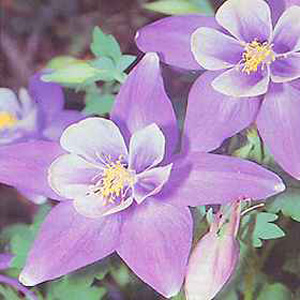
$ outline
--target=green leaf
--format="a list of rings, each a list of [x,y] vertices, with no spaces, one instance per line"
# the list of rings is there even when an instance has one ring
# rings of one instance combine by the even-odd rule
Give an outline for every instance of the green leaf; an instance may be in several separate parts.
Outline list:
[[[260,293],[258,297],[258,300],[275,300],[273,299],[280,300],[287,300],[292,299],[292,296],[290,291],[282,284],[278,283],[273,283],[275,284],[269,284],[265,285],[263,289]]]
[[[68,84],[75,85],[82,84],[92,78],[93,78],[99,74],[99,70],[98,70],[91,66],[88,62],[80,61],[78,62],[57,70],[49,74],[46,74],[42,76],[42,80],[46,82],[55,82],[61,84]]]
[[[22,299],[18,296],[18,292],[11,288],[12,287],[5,286],[1,284],[0,285],[0,299],[7,300],[18,300]],[[3,298],[1,296],[2,294]]]
[[[257,213],[256,220],[256,221],[253,233],[253,238],[252,242],[254,247],[261,247],[262,245],[262,241],[260,240],[276,239],[285,236],[285,234],[283,230],[277,225],[273,223],[270,223],[278,219],[278,217],[276,214],[264,212]]]
[[[284,216],[289,217],[298,222],[300,222],[300,190],[295,188],[291,188],[284,193],[276,197],[274,201],[272,203],[268,204],[267,209],[272,212],[277,213],[280,211],[282,212]]]
[[[197,13],[209,16],[213,15],[214,12],[211,5],[209,1],[205,0],[160,0],[158,1],[145,4],[144,3],[144,8],[153,11],[165,14],[173,15],[182,14],[186,14]]]
[[[98,27],[98,26],[94,28],[93,33],[93,40],[91,44],[91,50],[96,57],[107,57],[112,59],[115,63],[116,64],[118,64],[120,60],[122,55],[119,44],[115,38],[111,35],[108,35],[104,34],[102,30]]]
[[[81,61],[71,56],[57,56],[49,61],[46,66],[46,69],[58,70],[66,67],[67,66],[80,62]]]
[[[118,64],[117,63],[117,67],[121,73],[122,72],[124,71],[136,60],[136,56],[132,55],[122,55],[122,56]]]

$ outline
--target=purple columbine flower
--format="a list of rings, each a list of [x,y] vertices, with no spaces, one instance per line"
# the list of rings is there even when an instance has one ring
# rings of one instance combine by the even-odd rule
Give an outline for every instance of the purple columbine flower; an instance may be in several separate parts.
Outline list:
[[[33,191],[61,200],[48,215],[42,226],[30,252],[20,278],[24,285],[35,285],[41,282],[53,279],[99,260],[116,251],[131,269],[145,282],[166,297],[171,297],[180,290],[186,271],[187,263],[192,241],[193,223],[188,206],[192,206],[216,203],[227,203],[240,198],[249,197],[255,199],[262,199],[283,191],[285,186],[278,176],[254,163],[235,158],[203,153],[191,153],[187,156],[174,154],[178,140],[178,129],[174,112],[170,101],[165,92],[157,55],[149,52],[129,75],[116,99],[110,120],[99,118],[88,118],[68,127],[61,137],[60,144],[49,142],[34,142],[2,147],[0,151],[0,181],[16,186],[25,186]]]
[[[40,80],[41,74],[37,73],[30,78],[28,92],[24,87],[19,90],[18,98],[12,90],[5,88],[0,88],[0,146],[32,140],[37,140],[41,139],[48,140],[58,140],[64,129],[69,125],[82,118],[80,112],[73,110],[63,110],[64,100],[62,88],[59,85],[51,83],[45,83]],[[44,196],[32,194],[25,189],[21,189],[22,194],[35,203],[40,204],[47,200]]]
[[[196,80],[190,91],[185,126],[186,142],[184,147],[194,151],[210,151],[217,148],[227,138],[233,135],[255,122],[264,141],[277,162],[289,173],[296,178],[300,180],[300,138],[299,131],[294,129],[300,127],[300,79],[296,79],[300,76],[300,6],[291,6],[280,15],[286,5],[284,1],[270,0],[271,13],[268,4],[262,0],[247,1],[243,0],[228,0],[221,6],[216,15],[216,20],[195,15],[166,18],[141,29],[137,37],[137,44],[143,51],[158,51],[165,62],[186,69],[201,69],[200,65],[210,70]]]

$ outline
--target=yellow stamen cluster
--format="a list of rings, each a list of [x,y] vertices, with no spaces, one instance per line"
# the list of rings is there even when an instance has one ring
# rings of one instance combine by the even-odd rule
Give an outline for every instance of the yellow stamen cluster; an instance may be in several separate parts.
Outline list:
[[[126,187],[131,187],[134,183],[135,179],[132,171],[128,170],[122,161],[121,155],[117,161],[108,161],[105,166],[101,178],[92,191],[96,194],[99,194],[107,201],[103,204],[109,203],[113,203],[116,198],[120,197],[122,201],[127,191]]]
[[[17,121],[17,120],[12,114],[5,112],[0,112],[0,129],[7,128],[14,126]]]
[[[272,45],[268,44],[267,42],[263,43],[261,43],[256,40],[255,40],[250,43],[246,44],[245,48],[245,52],[243,53],[243,57],[242,61],[243,65],[242,72],[249,74],[257,71],[259,65],[262,64],[263,69],[265,64],[270,64],[275,60],[275,56],[273,51],[272,50]]]

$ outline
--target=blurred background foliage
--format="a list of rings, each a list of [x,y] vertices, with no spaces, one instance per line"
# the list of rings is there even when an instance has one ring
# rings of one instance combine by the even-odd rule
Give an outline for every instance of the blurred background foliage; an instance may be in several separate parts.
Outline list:
[[[115,96],[129,71],[142,55],[133,41],[137,29],[166,15],[173,15],[185,13],[199,13],[205,15],[213,15],[215,10],[225,1],[219,0],[160,0],[156,1],[134,0],[0,0],[1,35],[0,42],[0,86],[12,88],[17,91],[20,87],[27,86],[30,75],[46,67],[55,71],[44,76],[44,80],[57,82],[65,87],[66,107],[82,110],[85,115],[108,115],[113,104]],[[228,286],[224,289],[217,299],[234,300],[263,300],[274,299],[279,300],[300,299],[300,237],[299,233],[300,211],[300,184],[281,170],[262,143],[255,126],[226,141],[216,152],[229,154],[255,161],[273,170],[283,177],[288,186],[288,191],[268,201],[265,206],[249,213],[243,219],[239,234],[241,245],[241,259],[238,270]],[[50,283],[42,284],[32,289],[40,299],[55,300],[70,299],[139,300],[164,299],[144,284],[123,264],[117,256],[112,256],[99,263],[94,264]],[[51,207],[51,202],[40,206],[35,205],[16,192],[13,188],[0,185],[0,252],[9,251],[14,255],[11,267],[4,273],[15,278],[24,264],[28,250],[36,234],[40,224]],[[187,95],[191,85],[198,75],[197,72],[185,72],[163,65],[162,69],[167,91],[173,102],[180,125],[184,119]],[[212,219],[212,213],[216,208],[199,207],[192,210],[196,221],[195,242],[205,233]],[[0,283],[0,298],[12,300],[23,298],[13,289]],[[185,299],[183,293],[173,298],[179,300]],[[250,204],[246,203],[244,209],[248,208]]]

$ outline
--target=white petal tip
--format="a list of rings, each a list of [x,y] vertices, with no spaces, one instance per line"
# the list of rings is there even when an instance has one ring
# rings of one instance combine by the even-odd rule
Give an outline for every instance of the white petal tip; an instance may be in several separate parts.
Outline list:
[[[25,276],[27,275],[22,273],[20,274],[18,279],[21,284],[25,286],[33,286],[37,284],[37,282],[28,276]]]
[[[286,188],[285,184],[283,183],[284,182],[280,183],[276,185],[275,184],[274,190],[275,188],[275,191],[279,193],[279,192],[283,192]]]
[[[135,35],[135,38],[133,39],[137,40],[138,39],[140,35],[139,31],[137,31]]]

